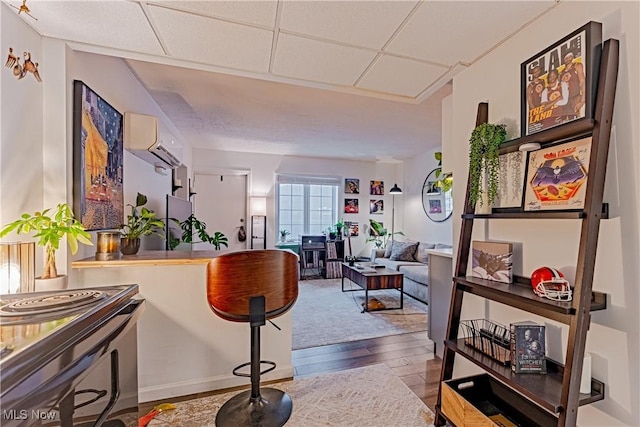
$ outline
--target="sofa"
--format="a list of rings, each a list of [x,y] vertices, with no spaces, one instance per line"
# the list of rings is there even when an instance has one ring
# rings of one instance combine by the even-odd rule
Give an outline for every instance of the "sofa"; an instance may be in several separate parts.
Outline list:
[[[428,303],[428,249],[442,249],[453,247],[447,244],[438,243],[403,241],[389,241],[384,249],[373,249],[371,253],[371,261],[389,268],[403,273],[403,292],[408,295],[426,304]]]

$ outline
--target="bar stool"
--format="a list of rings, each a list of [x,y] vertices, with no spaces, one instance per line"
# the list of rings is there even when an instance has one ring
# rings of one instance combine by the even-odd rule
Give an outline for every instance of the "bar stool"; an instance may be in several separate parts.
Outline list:
[[[275,362],[260,360],[260,328],[268,320],[282,315],[292,307],[298,296],[298,258],[293,252],[277,250],[253,250],[225,254],[215,258],[208,264],[207,279],[207,298],[212,311],[221,318],[234,322],[249,322],[251,332],[251,361],[240,365],[233,370],[233,375],[251,378],[251,389],[236,395],[227,401],[220,409],[215,420],[216,426],[224,427],[253,426],[283,426],[290,417],[292,410],[292,399],[283,391],[271,388],[260,388],[260,376],[275,369]],[[250,366],[250,374],[237,372],[242,368]],[[261,372],[262,363],[270,367]]]

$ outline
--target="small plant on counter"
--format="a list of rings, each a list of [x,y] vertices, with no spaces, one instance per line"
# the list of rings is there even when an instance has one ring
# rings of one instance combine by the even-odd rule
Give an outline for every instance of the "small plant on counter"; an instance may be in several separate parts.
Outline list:
[[[280,239],[281,241],[285,241],[287,236],[291,234],[291,233],[289,230],[285,229],[281,229],[280,232]]]
[[[135,206],[130,204],[126,205],[131,207],[131,212],[127,217],[127,222],[121,226],[122,237],[130,239],[138,239],[143,236],[154,234],[163,235],[162,231],[165,225],[163,220],[159,219],[154,211],[144,207],[148,200],[145,194],[137,193],[136,202]]]
[[[38,239],[37,244],[45,248],[45,255],[44,268],[41,278],[45,279],[58,277],[55,258],[56,252],[59,248],[61,239],[66,237],[72,254],[77,252],[79,243],[92,246],[91,236],[74,216],[73,211],[67,203],[60,203],[53,214],[49,214],[51,208],[32,214],[23,213],[20,219],[6,225],[0,230],[0,239],[15,230],[18,235],[34,231],[33,237]]]
[[[208,243],[213,245],[216,250],[220,250],[222,246],[228,247],[228,238],[223,233],[216,231],[212,236],[207,233],[206,228],[206,223],[196,218],[194,214],[191,214],[186,220],[180,223],[180,226],[183,231],[182,236],[182,241],[186,243]],[[200,241],[193,241],[194,229]]]

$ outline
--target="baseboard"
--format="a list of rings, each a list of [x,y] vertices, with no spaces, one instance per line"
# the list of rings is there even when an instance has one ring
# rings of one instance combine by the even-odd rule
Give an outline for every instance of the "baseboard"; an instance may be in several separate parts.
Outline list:
[[[148,387],[140,388],[138,398],[140,403],[172,398],[240,386],[251,384],[248,378],[238,377],[230,373],[226,375],[199,379],[160,385]],[[289,365],[284,367],[276,369],[262,376],[261,381],[285,380],[293,377],[294,373],[293,365]]]

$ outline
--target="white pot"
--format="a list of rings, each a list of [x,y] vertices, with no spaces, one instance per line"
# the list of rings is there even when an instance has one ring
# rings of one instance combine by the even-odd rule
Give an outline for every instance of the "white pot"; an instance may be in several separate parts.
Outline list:
[[[60,275],[55,278],[51,278],[43,279],[39,277],[35,277],[35,292],[43,291],[62,290],[66,289],[68,284],[66,275]]]

